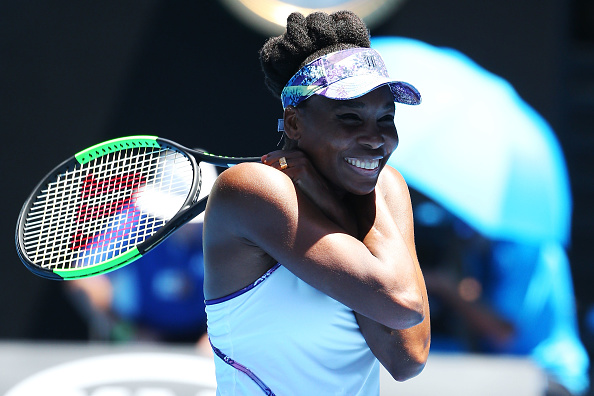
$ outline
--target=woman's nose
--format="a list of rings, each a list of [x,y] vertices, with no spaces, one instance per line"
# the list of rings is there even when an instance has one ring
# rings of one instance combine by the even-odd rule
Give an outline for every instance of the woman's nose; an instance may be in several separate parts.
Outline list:
[[[361,134],[358,139],[358,143],[368,148],[373,149],[377,149],[381,147],[385,144],[385,138],[377,126],[367,126]]]

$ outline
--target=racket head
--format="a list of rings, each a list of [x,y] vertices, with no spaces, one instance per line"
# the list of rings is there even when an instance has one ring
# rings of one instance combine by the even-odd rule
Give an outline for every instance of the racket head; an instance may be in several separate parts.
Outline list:
[[[23,206],[18,218],[15,237],[18,255],[28,269],[36,275],[50,279],[63,280],[83,278],[109,272],[134,261],[164,240],[170,234],[204,209],[205,203],[197,203],[201,182],[200,168],[197,161],[184,147],[154,136],[131,136],[101,143],[78,153],[55,168],[37,185]]]

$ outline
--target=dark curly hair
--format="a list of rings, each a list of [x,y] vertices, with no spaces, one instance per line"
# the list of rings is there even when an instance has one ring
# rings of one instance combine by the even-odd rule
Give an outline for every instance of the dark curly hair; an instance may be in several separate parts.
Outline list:
[[[265,84],[274,95],[280,99],[281,92],[288,81],[301,67],[319,57],[332,52],[357,47],[370,48],[370,38],[368,29],[365,24],[357,15],[350,11],[340,11],[330,14],[319,12],[311,13],[306,17],[299,13],[293,13],[288,16],[286,32],[281,36],[270,38],[260,50],[260,62],[265,75]]]

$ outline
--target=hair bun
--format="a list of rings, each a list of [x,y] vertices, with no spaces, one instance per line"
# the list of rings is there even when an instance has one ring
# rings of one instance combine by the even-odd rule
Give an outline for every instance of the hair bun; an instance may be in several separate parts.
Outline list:
[[[260,60],[265,76],[265,83],[275,96],[279,97],[287,81],[305,64],[316,58],[335,51],[355,47],[370,47],[369,31],[364,23],[357,15],[350,11],[339,11],[329,15],[321,12],[315,12],[305,17],[299,13],[293,13],[288,16],[286,32],[280,36],[269,39],[260,50]]]
[[[334,22],[336,32],[337,32],[339,42],[348,43],[361,47],[365,47],[369,48],[371,44],[370,39],[369,30],[362,20],[353,13],[349,11],[340,11],[331,15]]]
[[[310,52],[316,51],[338,43],[338,36],[334,21],[329,15],[321,12],[316,12],[307,16],[306,20],[308,33],[313,45]]]

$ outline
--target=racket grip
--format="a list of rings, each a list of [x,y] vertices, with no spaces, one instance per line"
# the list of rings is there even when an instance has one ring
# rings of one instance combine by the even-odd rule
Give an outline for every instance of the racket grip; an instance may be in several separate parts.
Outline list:
[[[222,156],[209,153],[203,149],[199,148],[193,148],[190,153],[200,160],[217,166],[224,167],[230,167],[237,164],[244,162],[260,162],[262,157],[238,157]]]

